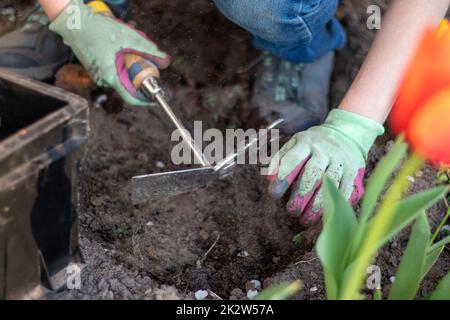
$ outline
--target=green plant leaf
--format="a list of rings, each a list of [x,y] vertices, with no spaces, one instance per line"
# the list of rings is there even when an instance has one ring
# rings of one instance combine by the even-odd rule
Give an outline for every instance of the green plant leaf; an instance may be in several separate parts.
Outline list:
[[[431,242],[434,242],[442,231],[444,231],[446,221],[450,219],[450,208],[449,208],[446,213],[442,220],[441,221],[439,225],[436,229],[435,232],[432,237]],[[450,189],[449,190],[450,192]]]
[[[292,238],[292,242],[295,247],[299,247],[301,245],[303,237],[303,234],[302,233],[298,233],[300,234],[297,234]]]
[[[335,185],[329,178],[325,177],[323,182],[325,206],[324,211],[324,224],[322,232],[317,242],[316,247],[317,252],[323,266],[328,298],[334,300],[338,298],[339,284],[343,273],[346,267],[346,258],[349,252],[351,242],[354,236],[354,232],[357,226],[357,222],[355,214],[352,208],[348,202],[339,192]]]
[[[431,250],[430,249],[426,257],[422,278],[424,278],[428,273],[437,261],[442,253],[444,249],[444,246]]]
[[[450,237],[448,237],[434,244],[429,248],[426,259],[422,277],[426,276],[437,261],[438,260],[446,245],[450,243]]]
[[[406,199],[402,200],[397,204],[394,212],[392,221],[386,232],[381,240],[377,245],[377,250],[384,245],[415,219],[416,219],[421,212],[425,211],[445,196],[448,187],[437,187],[409,197]],[[369,222],[368,228],[372,228],[373,220]]]
[[[291,283],[281,283],[279,284],[264,290],[253,299],[255,300],[284,300],[289,298],[293,296],[303,288],[303,284],[299,280]]]
[[[448,273],[441,281],[438,285],[436,289],[431,295],[429,299],[432,300],[450,300],[450,273]]]
[[[353,260],[346,261],[346,265],[352,265],[351,269],[346,270],[346,274],[340,287],[340,298],[346,300],[353,299],[359,293],[369,266],[375,259],[376,253],[379,249],[389,238],[383,243],[384,239],[389,232],[394,219],[396,218],[396,213],[401,199],[410,185],[409,177],[415,174],[423,165],[424,161],[418,154],[412,153],[408,158],[393,181],[392,185],[388,189],[384,198],[375,216],[369,221],[370,227],[363,223],[362,227],[367,228],[361,239],[361,243],[352,242],[352,250],[350,256]],[[351,270],[351,276],[349,276],[349,270]]]
[[[355,271],[355,266],[357,266],[359,261],[358,260],[361,257],[357,257],[357,260],[356,260],[347,265],[347,266],[343,274],[340,287],[339,298],[341,301],[345,298],[342,297],[343,293],[350,294],[345,299],[346,300],[363,300],[364,298],[359,289],[363,288],[363,283],[360,284],[361,288],[360,288],[356,291],[351,292],[347,290],[348,285],[354,278]]]
[[[413,300],[419,288],[422,278],[424,266],[428,249],[429,240],[431,235],[430,228],[425,211],[418,218],[411,232],[410,238],[396,275],[396,279],[391,288],[389,296],[389,300]]]
[[[382,296],[382,291],[380,289],[376,289],[373,294],[373,299],[377,301],[381,301],[383,299]]]
[[[401,160],[405,157],[408,147],[403,138],[399,136],[394,146],[384,158],[377,165],[368,181],[364,198],[362,202],[360,222],[363,223],[368,220],[373,212],[381,193],[385,189],[386,184]]]
[[[415,220],[421,212],[426,210],[442,198],[444,197],[447,191],[447,187],[437,187],[409,197],[406,199],[399,201],[393,214],[393,219],[379,243],[374,245],[371,249],[374,252],[378,250],[408,225]],[[359,247],[362,242],[362,239],[355,238],[352,244],[352,252],[349,261],[352,262],[357,259],[356,255],[359,251]],[[374,227],[374,221],[372,218],[368,223],[359,225],[357,232],[361,230],[363,235],[365,234],[368,229]]]
[[[449,236],[433,244],[430,248],[430,250],[435,250],[433,249],[444,247],[448,244],[450,244],[450,236]]]
[[[400,162],[406,155],[408,146],[404,141],[403,137],[399,137],[393,147],[383,159],[377,164],[368,181],[364,197],[362,201],[361,212],[359,221],[359,225],[356,230],[349,259],[350,261],[354,261],[359,250],[360,245],[367,229],[367,222],[373,213],[377,202],[379,199],[381,194],[385,188],[389,179]]]

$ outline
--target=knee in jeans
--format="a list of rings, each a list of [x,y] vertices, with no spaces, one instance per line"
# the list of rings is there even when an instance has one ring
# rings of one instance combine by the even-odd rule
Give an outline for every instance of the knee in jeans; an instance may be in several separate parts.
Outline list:
[[[302,41],[307,42],[311,41],[311,34],[300,15],[304,0],[260,0],[256,1],[244,0],[214,0],[217,7],[227,18],[247,30],[254,35],[266,41],[282,45]]]

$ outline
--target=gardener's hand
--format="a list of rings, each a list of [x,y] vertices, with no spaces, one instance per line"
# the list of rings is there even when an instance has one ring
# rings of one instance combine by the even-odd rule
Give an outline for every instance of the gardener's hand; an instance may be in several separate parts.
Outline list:
[[[295,182],[290,199],[287,205],[287,210],[300,218],[303,225],[310,225],[319,220],[323,212],[323,191],[321,187],[322,177],[326,174],[335,184],[343,195],[353,204],[358,203],[364,192],[363,180],[367,155],[377,136],[384,133],[383,126],[372,120],[340,109],[331,111],[325,123],[321,126],[311,128],[304,132],[298,133],[288,142],[282,148],[272,161],[269,171],[269,193],[276,198],[281,198]]]
[[[154,43],[138,31],[116,19],[99,14],[95,14],[80,0],[73,0],[51,24],[50,29],[62,36],[66,44],[71,47],[77,57],[89,72],[98,85],[114,88],[129,105],[149,105],[145,101],[139,99],[139,95],[129,79],[128,73],[124,66],[124,54],[132,53],[142,56],[153,62],[158,68],[166,68],[171,60],[168,55],[160,50]]]

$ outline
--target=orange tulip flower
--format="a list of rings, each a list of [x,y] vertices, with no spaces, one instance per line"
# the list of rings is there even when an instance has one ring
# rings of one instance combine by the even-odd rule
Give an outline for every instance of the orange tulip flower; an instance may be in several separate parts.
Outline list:
[[[450,164],[450,87],[436,94],[426,102],[422,108],[412,117],[409,127],[409,140],[413,149],[432,163],[440,165]]]
[[[428,28],[408,69],[399,91],[398,99],[391,114],[390,123],[396,134],[403,133],[414,150],[432,163],[450,165],[450,25],[446,20],[438,30],[434,28]]]

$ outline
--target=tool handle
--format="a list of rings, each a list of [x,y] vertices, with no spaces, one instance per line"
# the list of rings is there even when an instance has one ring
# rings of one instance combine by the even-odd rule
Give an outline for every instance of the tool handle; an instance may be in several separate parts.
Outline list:
[[[160,78],[160,73],[157,67],[150,61],[136,54],[126,54],[124,58],[124,65],[128,72],[129,78],[136,89],[141,91],[157,100],[174,125],[179,129],[184,141],[186,141],[193,152],[195,157],[204,167],[208,167],[209,163],[205,160],[201,151],[196,146],[187,130],[175,114],[163,96],[163,92],[156,79]],[[93,12],[112,17],[115,17],[109,7],[102,1],[91,1],[87,4],[92,8]]]
[[[99,14],[101,14],[109,16],[114,17],[114,15],[109,7],[104,1],[98,0],[89,0],[85,2],[89,8],[90,7],[94,13]]]
[[[128,71],[129,77],[134,86],[139,91],[145,79],[152,78],[159,78],[160,74],[158,69],[153,63],[142,57],[138,55],[134,54],[127,54],[124,59],[125,66]],[[90,1],[86,4],[93,10],[94,13],[102,14],[107,16],[114,17],[113,13],[105,2],[100,0],[93,0],[95,1]]]
[[[157,80],[160,76],[159,70],[157,68],[153,63],[137,55],[129,54],[125,56],[125,66],[128,71],[129,77],[136,89],[140,90],[157,101],[175,126],[180,132],[184,140],[189,146],[193,152],[195,158],[205,167],[209,166],[209,163],[204,158],[201,150],[196,145],[188,131],[167,102],[163,95],[163,91],[159,85]]]
[[[145,80],[151,78],[160,78],[160,73],[157,67],[153,63],[146,59],[138,55],[132,54],[127,54],[124,59],[124,63],[126,68],[128,72],[129,77],[134,86],[138,90],[140,90],[144,81]]]

